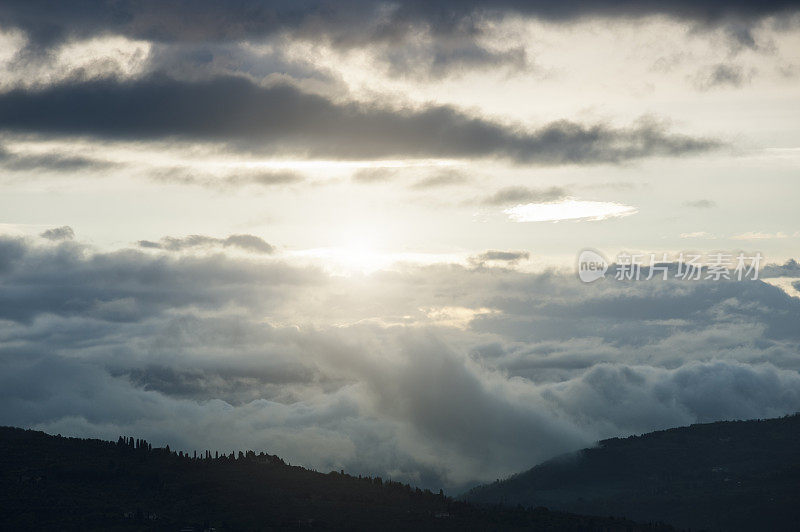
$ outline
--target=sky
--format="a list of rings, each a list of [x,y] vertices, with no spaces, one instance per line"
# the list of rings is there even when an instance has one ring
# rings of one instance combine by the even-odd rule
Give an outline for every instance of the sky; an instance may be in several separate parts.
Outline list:
[[[800,156],[800,6],[795,2],[619,2],[413,1],[51,2],[3,1],[0,12],[0,424],[115,440],[122,433],[178,449],[263,450],[310,468],[377,475],[451,492],[513,474],[546,459],[615,437],[697,422],[777,416],[800,411],[800,219],[796,213]],[[762,259],[756,275],[715,279],[707,263],[719,255]],[[632,256],[670,264],[666,278],[625,278],[619,265]],[[590,248],[609,266],[605,276],[588,284],[575,274],[578,255]],[[698,281],[678,278],[681,256],[707,261]]]

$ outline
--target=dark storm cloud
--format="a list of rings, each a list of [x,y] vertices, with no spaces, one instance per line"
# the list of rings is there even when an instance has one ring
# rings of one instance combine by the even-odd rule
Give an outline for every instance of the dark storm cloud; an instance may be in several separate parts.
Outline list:
[[[256,78],[276,72],[341,89],[341,80],[296,58],[289,60],[274,50],[253,60],[251,52],[238,45],[243,41],[294,40],[329,44],[340,49],[367,48],[385,67],[390,76],[433,78],[490,68],[529,70],[537,68],[523,47],[513,46],[499,49],[487,45],[484,38],[496,36],[498,20],[518,16],[565,24],[588,19],[635,19],[652,15],[664,15],[690,23],[697,29],[723,28],[733,44],[732,52],[744,47],[758,48],[751,29],[767,15],[790,15],[798,9],[795,1],[748,2],[692,1],[650,2],[595,0],[562,2],[507,0],[496,1],[480,0],[446,2],[351,0],[332,2],[325,0],[294,1],[288,0],[212,0],[190,1],[82,0],[66,3],[49,0],[13,0],[0,4],[0,27],[19,28],[28,36],[27,46],[15,58],[17,65],[47,61],[53,48],[73,40],[114,34],[155,43],[146,70],[163,69],[185,79],[207,78],[212,73],[231,73],[247,63]],[[90,71],[73,72],[73,78],[91,75]]]
[[[172,251],[182,251],[188,249],[200,247],[218,246],[227,247],[237,247],[246,250],[261,253],[270,254],[274,252],[274,247],[259,237],[247,234],[240,234],[236,235],[232,235],[226,238],[218,238],[202,235],[191,235],[183,238],[171,237],[164,237],[159,242],[155,242],[143,240],[138,243],[140,247],[152,249],[162,249]]]
[[[567,196],[567,191],[560,187],[552,187],[540,189],[532,188],[521,186],[510,186],[499,190],[493,194],[483,199],[482,203],[486,205],[502,205],[526,203],[535,203],[556,201]]]
[[[55,228],[49,229],[40,234],[41,237],[50,240],[54,241],[65,240],[70,240],[74,239],[74,230],[69,226],[62,226]]]
[[[379,41],[397,41],[416,29],[423,29],[435,35],[474,35],[480,33],[482,20],[499,18],[505,15],[519,15],[560,22],[593,17],[617,18],[665,15],[703,25],[716,25],[731,21],[736,23],[733,34],[746,44],[749,37],[748,26],[766,16],[796,12],[798,3],[788,0],[723,2],[718,0],[653,2],[593,0],[580,0],[563,2],[508,0],[493,1],[479,0],[432,2],[413,0],[386,2],[363,0],[347,0],[339,2],[278,0],[274,1],[235,0],[227,2],[203,0],[162,2],[156,0],[76,1],[67,3],[50,0],[7,0],[0,5],[0,25],[23,29],[29,36],[34,47],[47,47],[71,38],[115,34],[162,42],[234,41],[259,38],[285,32],[309,39],[326,39],[342,46]]]
[[[339,104],[284,84],[264,88],[241,78],[229,77],[194,83],[183,82],[157,77],[126,83],[99,81],[62,85],[36,91],[15,90],[0,95],[0,128],[13,131],[68,135],[91,135],[104,138],[133,139],[181,138],[235,143],[248,150],[297,153],[338,158],[419,157],[505,157],[524,164],[571,164],[611,163],[651,156],[679,156],[706,151],[720,146],[719,141],[669,133],[663,125],[644,118],[626,129],[601,125],[583,125],[567,121],[556,121],[532,131],[468,115],[451,106],[430,106],[416,110],[352,103]]]

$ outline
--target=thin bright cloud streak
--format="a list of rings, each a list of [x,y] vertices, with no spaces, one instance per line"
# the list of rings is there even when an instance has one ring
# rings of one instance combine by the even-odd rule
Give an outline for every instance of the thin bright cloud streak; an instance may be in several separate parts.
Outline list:
[[[732,239],[737,240],[761,240],[782,239],[789,238],[789,235],[782,232],[772,233],[757,232],[753,231],[749,231],[744,233],[733,236]]]
[[[585,221],[597,221],[606,219],[623,217],[633,215],[639,211],[632,206],[611,202],[590,201],[578,200],[571,198],[567,198],[556,202],[520,204],[504,210],[511,220],[518,222],[555,222],[564,220]]]
[[[688,239],[695,238],[716,239],[715,235],[712,234],[705,231],[697,231],[695,232],[681,233],[679,238]]]

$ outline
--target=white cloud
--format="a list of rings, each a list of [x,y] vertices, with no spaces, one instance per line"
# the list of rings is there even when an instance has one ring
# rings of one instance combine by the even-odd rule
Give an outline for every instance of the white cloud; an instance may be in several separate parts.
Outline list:
[[[518,222],[555,222],[564,220],[583,221],[597,221],[606,219],[623,217],[632,215],[638,212],[636,208],[631,206],[612,202],[587,201],[568,198],[557,202],[521,204],[504,210],[511,220]]]
[[[695,238],[699,238],[712,239],[716,238],[714,235],[705,231],[699,231],[695,232],[681,233],[680,238],[688,239]]]

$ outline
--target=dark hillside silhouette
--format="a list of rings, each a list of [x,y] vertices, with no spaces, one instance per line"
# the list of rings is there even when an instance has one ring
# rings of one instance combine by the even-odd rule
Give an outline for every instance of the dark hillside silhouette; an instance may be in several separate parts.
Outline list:
[[[207,451],[186,453],[153,447],[148,441],[123,436],[115,443],[96,440],[67,438],[14,428],[0,428],[0,530],[209,530],[224,531],[241,530],[322,529],[377,530],[475,529],[492,530],[521,529],[586,531],[616,531],[673,530],[666,526],[639,525],[621,518],[577,516],[543,509],[484,507],[455,501],[443,495],[378,478],[359,478],[339,472],[324,474],[287,464],[277,456],[249,451],[218,455]]]
[[[618,514],[639,520],[661,520],[685,528],[730,531],[775,530],[800,531],[800,414],[776,419],[700,424],[621,439],[617,438],[602,441],[595,447],[548,461],[507,480],[473,489],[463,497],[473,502],[533,505],[542,505],[560,510],[603,515]]]

